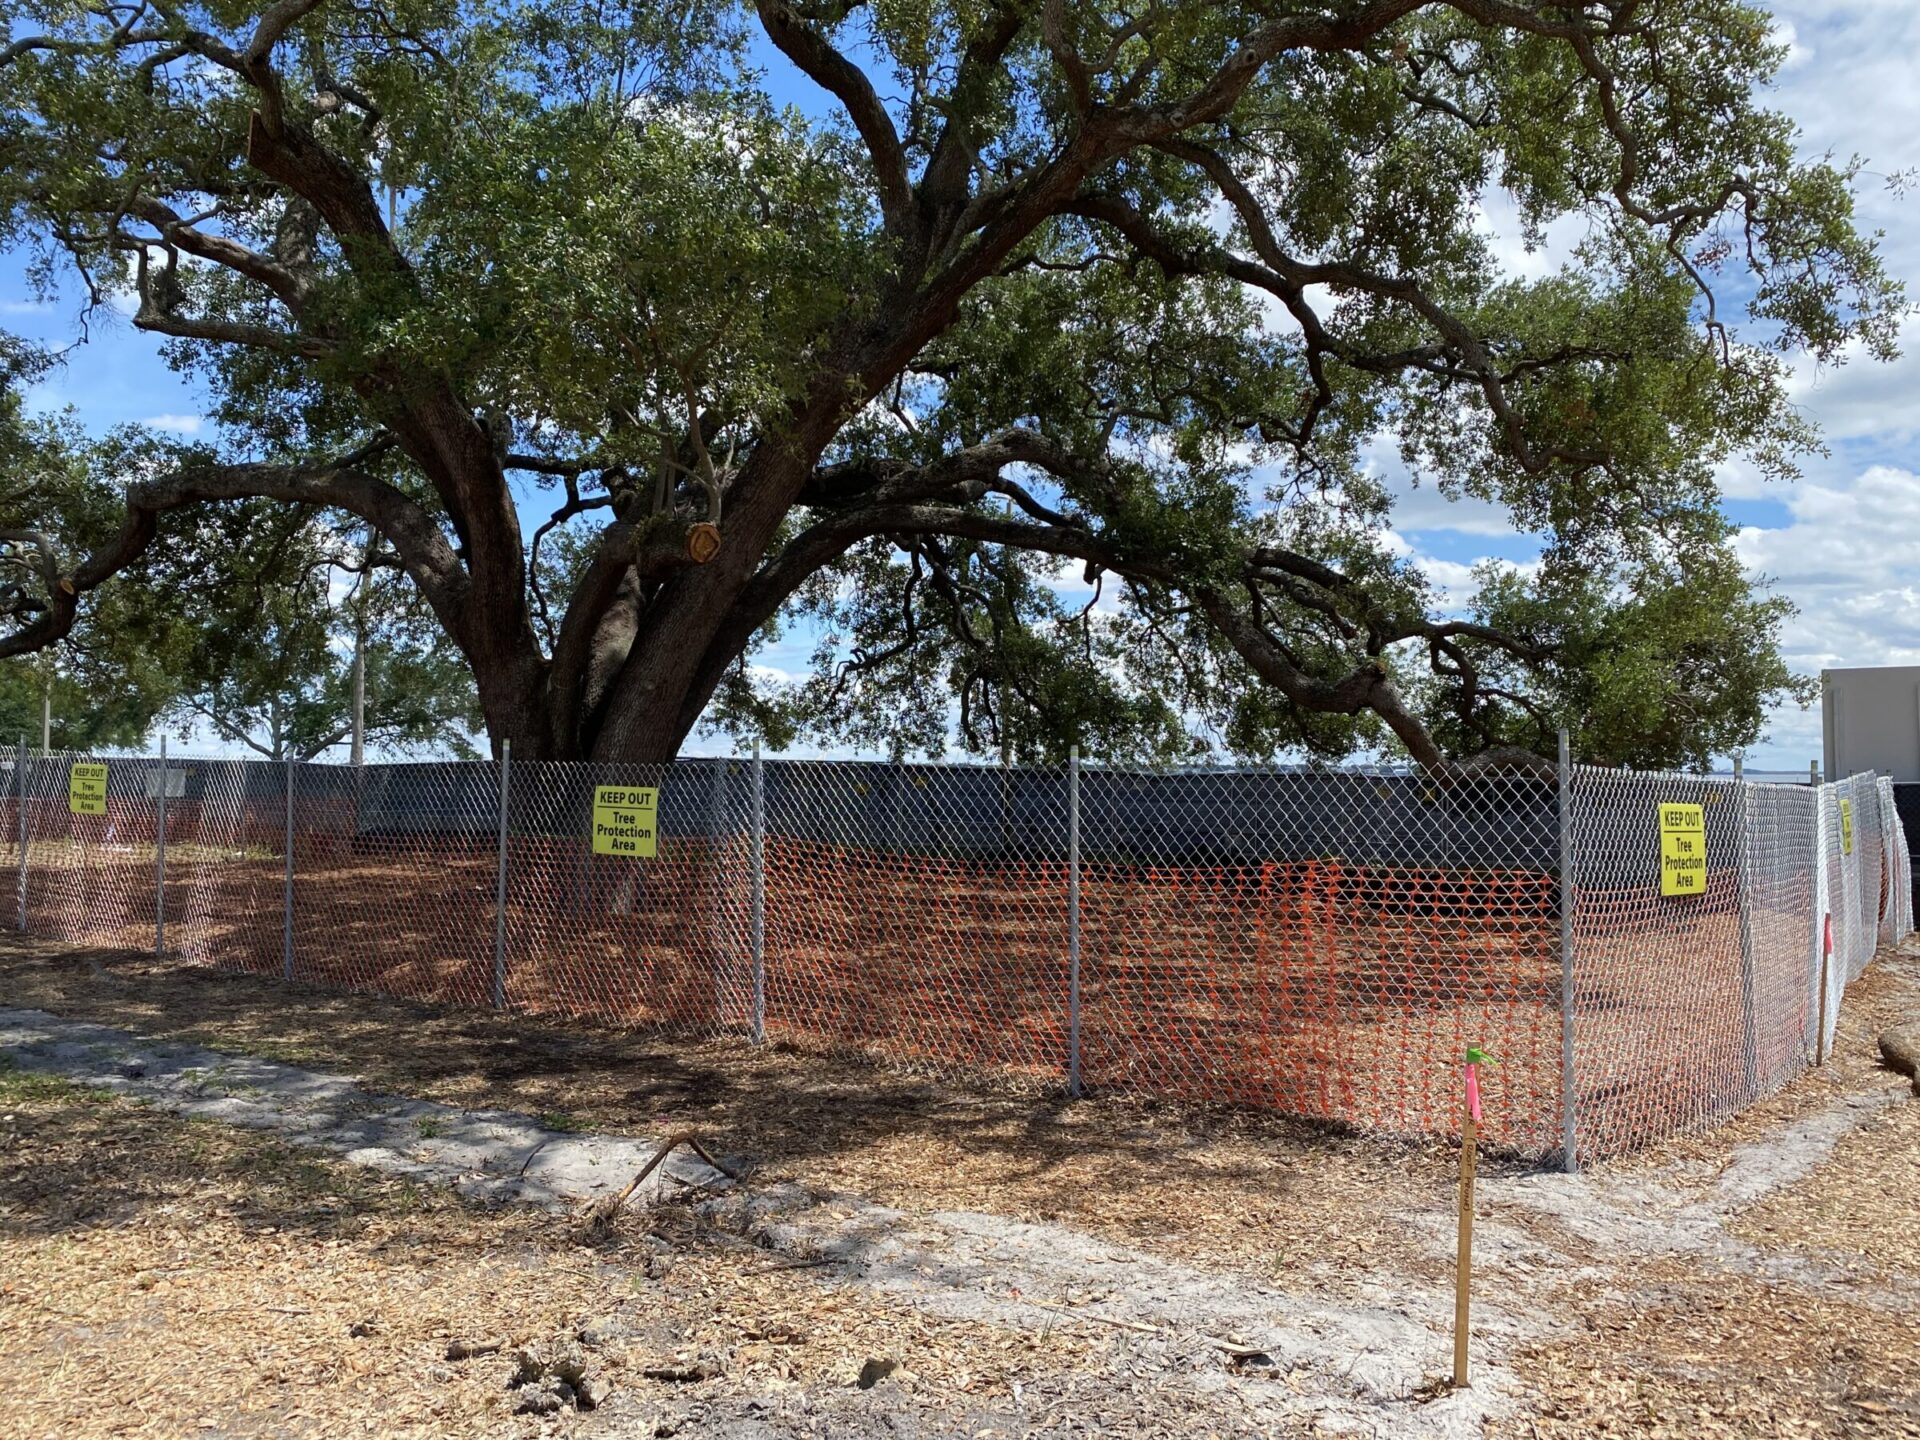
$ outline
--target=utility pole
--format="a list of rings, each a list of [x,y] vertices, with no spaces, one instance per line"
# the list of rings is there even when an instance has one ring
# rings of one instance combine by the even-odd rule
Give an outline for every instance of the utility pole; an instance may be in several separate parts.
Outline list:
[[[365,637],[364,622],[357,623],[351,677],[352,726],[350,764],[355,768],[363,767],[364,762],[365,673],[364,662]]]
[[[373,528],[369,524],[363,558],[363,565],[352,595],[355,631],[351,675],[351,692],[352,724],[350,764],[357,768],[364,766],[365,736],[365,657],[367,640],[366,602],[365,589],[368,584],[375,540]]]

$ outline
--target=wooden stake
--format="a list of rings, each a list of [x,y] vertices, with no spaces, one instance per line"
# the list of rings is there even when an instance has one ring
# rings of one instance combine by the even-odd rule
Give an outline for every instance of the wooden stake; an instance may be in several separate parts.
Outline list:
[[[1463,1123],[1460,1169],[1458,1243],[1456,1267],[1456,1287],[1453,1382],[1454,1388],[1467,1388],[1469,1384],[1469,1359],[1468,1352],[1474,1188],[1477,1147],[1477,1125],[1470,1112]]]

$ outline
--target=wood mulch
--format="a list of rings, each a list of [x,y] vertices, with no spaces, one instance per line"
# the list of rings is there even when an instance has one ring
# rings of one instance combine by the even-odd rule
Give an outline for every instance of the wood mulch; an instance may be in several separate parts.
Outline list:
[[[10,1004],[123,1028],[153,1038],[243,1052],[352,1075],[369,1088],[476,1109],[509,1109],[542,1117],[555,1126],[643,1135],[690,1128],[724,1151],[751,1158],[763,1179],[791,1178],[818,1190],[848,1190],[911,1212],[976,1208],[1023,1220],[1059,1223],[1221,1269],[1243,1270],[1270,1285],[1342,1285],[1345,1273],[1393,1264],[1432,1270],[1419,1245],[1377,1205],[1354,1206],[1359,1194],[1445,1212],[1453,1162],[1451,1146],[1344,1135],[1243,1109],[1123,1096],[1076,1101],[907,1073],[776,1044],[756,1048],[734,1038],[699,1040],[343,992],[167,961],[134,952],[88,950],[0,935],[0,991]]]
[[[0,1387],[11,1433],[52,1436],[226,1434],[520,1435],[589,1424],[589,1416],[514,1416],[500,1356],[447,1362],[448,1340],[495,1335],[513,1344],[565,1336],[610,1315],[627,1331],[592,1352],[595,1368],[637,1418],[692,1388],[856,1394],[861,1366],[882,1355],[903,1368],[902,1390],[947,1424],[1068,1375],[1097,1375],[1111,1340],[1067,1326],[1044,1338],[932,1320],[690,1231],[668,1210],[623,1226],[610,1250],[580,1249],[550,1214],[479,1207],[251,1136],[0,1073]],[[512,1108],[581,1127],[647,1134],[686,1128],[759,1163],[761,1176],[856,1192],[909,1210],[974,1209],[1068,1225],[1279,1285],[1390,1295],[1400,1277],[1445,1283],[1418,1231],[1451,1210],[1452,1156],[1444,1146],[1383,1144],[1226,1109],[1107,1097],[1071,1105],[730,1041],[694,1042],[313,989],[112,953],[0,939],[0,991],[8,1004],[356,1075],[367,1086],[474,1108]],[[1726,1218],[1729,1254],[1644,1254],[1562,1244],[1567,1280],[1540,1302],[1566,1321],[1566,1334],[1521,1347],[1512,1366],[1538,1399],[1530,1415],[1490,1433],[1536,1436],[1920,1436],[1920,1105],[1897,1101],[1876,1112],[1809,1173]],[[1897,1083],[1874,1062],[1873,1035],[1920,1005],[1920,958],[1886,956],[1849,992],[1833,1060],[1717,1130],[1673,1139],[1605,1172],[1704,1197],[1735,1153],[1843,1100]],[[1823,1284],[1766,1278],[1771,1261],[1820,1266]],[[704,1357],[719,1357],[719,1376],[685,1383],[646,1372],[697,1374]]]
[[[526,1206],[489,1208],[214,1123],[188,1121],[48,1078],[0,1072],[0,1430],[23,1437],[360,1434],[409,1437],[531,1435],[588,1424],[589,1414],[519,1415],[507,1379],[517,1345],[577,1343],[607,1400],[592,1419],[650,1436],[662,1404],[727,1387],[773,1397],[804,1388],[851,1394],[869,1360],[893,1361],[895,1393],[941,1394],[948,1404],[1008,1396],[1015,1382],[1082,1362],[1093,1339],[1065,1331],[1045,1338],[928,1318],[842,1290],[825,1294],[806,1271],[700,1233],[686,1212],[670,1208],[624,1217],[609,1245],[581,1248],[561,1218]],[[450,1361],[452,1342],[479,1344],[486,1354]]]

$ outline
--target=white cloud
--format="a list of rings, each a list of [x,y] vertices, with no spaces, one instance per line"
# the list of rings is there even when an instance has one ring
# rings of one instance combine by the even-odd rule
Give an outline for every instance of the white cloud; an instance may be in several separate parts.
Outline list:
[[[1509,536],[1518,532],[1504,506],[1472,498],[1450,499],[1432,481],[1420,482],[1407,469],[1391,436],[1375,435],[1362,450],[1362,464],[1366,473],[1382,482],[1393,497],[1392,520],[1396,529],[1410,531],[1449,531],[1478,536]]]
[[[1791,482],[1783,482],[1769,478],[1753,463],[1743,458],[1734,458],[1715,467],[1714,475],[1721,494],[1730,499],[1785,501],[1794,488]]]
[[[1913,536],[1920,533],[1920,474],[1892,466],[1874,464],[1845,485],[1802,485],[1785,497],[1792,523],[1778,528],[1746,527],[1736,538],[1737,550],[1749,568],[1776,578],[1785,587],[1807,599],[1817,594],[1830,606],[1847,598],[1897,587],[1907,576],[1920,581],[1920,557],[1913,548]]]
[[[1421,572],[1433,588],[1433,603],[1440,612],[1453,615],[1463,614],[1481,585],[1475,571],[1487,564],[1518,574],[1529,575],[1538,569],[1538,561],[1521,562],[1495,557],[1484,557],[1464,561],[1439,557],[1426,552],[1396,529],[1386,529],[1377,535],[1383,551],[1394,558],[1408,561]]]
[[[191,414],[164,413],[144,418],[140,423],[151,428],[189,435],[199,434],[204,424],[203,417]]]
[[[1778,527],[1746,527],[1735,537],[1736,550],[1752,572],[1772,578],[1778,591],[1795,602],[1800,610],[1783,628],[1783,650],[1790,665],[1803,675],[1841,666],[1920,664],[1920,559],[1910,538],[1920,531],[1920,474],[1897,466],[1875,465],[1832,483],[1801,485],[1784,495],[1791,523]],[[1796,767],[1819,752],[1819,715],[1788,706],[1773,715],[1768,743],[1755,755],[1762,763]]]
[[[1786,19],[1776,18],[1770,28],[1769,38],[1773,43],[1786,46],[1787,54],[1782,64],[1782,71],[1790,71],[1809,63],[1814,57],[1814,50],[1800,43],[1796,27]]]
[[[1438,609],[1448,613],[1459,613],[1467,607],[1477,586],[1472,564],[1445,560],[1423,555],[1414,555],[1414,562],[1434,587]]]
[[[1914,204],[1885,187],[1882,179],[1920,164],[1920,84],[1916,84],[1916,56],[1920,56],[1920,6],[1888,0],[1774,0],[1776,30],[1788,33],[1795,48],[1769,99],[1800,125],[1803,154],[1863,157],[1869,169],[1862,176],[1859,217],[1868,228],[1884,228],[1886,252],[1896,273],[1913,279],[1920,270],[1920,232],[1914,227]]]
[[[1870,438],[1885,443],[1911,444],[1920,432],[1920,317],[1906,322],[1900,332],[1901,355],[1891,363],[1876,363],[1858,344],[1847,347],[1842,364],[1819,366],[1807,359],[1796,364],[1787,378],[1789,400],[1817,422],[1829,442]],[[1915,255],[1916,265],[1908,276],[1920,276],[1920,255]]]
[[[1587,236],[1590,222],[1581,214],[1562,215],[1546,225],[1537,245],[1529,246],[1524,236],[1518,202],[1511,193],[1496,188],[1483,196],[1474,216],[1474,227],[1487,242],[1491,255],[1505,277],[1536,281],[1572,262],[1574,248]]]

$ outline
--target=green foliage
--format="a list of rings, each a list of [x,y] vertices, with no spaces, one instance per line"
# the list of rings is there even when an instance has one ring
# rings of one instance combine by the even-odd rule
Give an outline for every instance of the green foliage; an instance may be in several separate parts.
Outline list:
[[[232,540],[226,564],[184,586],[176,574],[161,581],[180,603],[183,627],[190,637],[179,662],[180,697],[169,715],[184,726],[197,724],[273,758],[309,759],[350,739],[352,722],[351,649],[355,629],[364,623],[365,740],[370,750],[400,755],[433,751],[470,759],[476,753],[469,737],[479,724],[470,672],[440,646],[430,619],[404,581],[377,569],[357,579],[344,598],[328,593],[340,563],[357,564],[362,558],[351,538],[318,530],[310,516],[252,502],[196,514]]]
[[[230,61],[254,36],[254,10],[204,1],[153,13],[150,40],[54,0],[0,0],[11,36],[39,35],[0,70],[0,240],[104,296],[137,290],[139,318],[213,394],[218,443],[192,452],[133,435],[0,459],[37,478],[9,512],[51,506],[73,550],[111,533],[127,480],[168,465],[285,464],[352,451],[467,567],[424,599],[404,587],[446,567],[402,556],[364,591],[392,744],[450,743],[479,691],[491,729],[586,754],[606,735],[664,753],[691,725],[884,750],[1187,759],[1224,750],[1247,756],[1543,746],[1567,722],[1586,757],[1671,764],[1751,742],[1768,707],[1804,692],[1778,658],[1784,603],[1748,581],[1730,552],[1713,473],[1735,457],[1781,477],[1816,440],[1784,397],[1788,356],[1889,355],[1906,301],[1852,216],[1857,166],[1803,161],[1792,124],[1759,103],[1782,57],[1763,10],[1733,0],[1505,9],[1491,23],[1427,2],[1377,29],[1363,8],[1314,11],[1314,34],[1267,44],[1308,13],[1249,3],[1041,7],[947,0],[794,7],[391,4],[313,6],[256,67]],[[186,705],[300,750],[338,728],[341,620],[318,579],[356,546],[341,511],[247,499],[167,514],[154,557],[88,596],[87,633],[139,627]],[[1496,504],[1543,546],[1535,569],[1489,569],[1467,615],[1452,615],[1391,535],[1391,496],[1367,457],[1383,444],[1444,494]],[[1483,218],[1506,195],[1532,239],[1556,221],[1585,222],[1570,262],[1528,280],[1502,272]],[[727,547],[704,573],[671,559],[595,586],[595,563],[691,521],[719,524]],[[842,97],[824,120],[777,105],[752,61],[756,27]],[[803,627],[818,637],[811,676],[781,684],[755,660]],[[1012,432],[1024,456],[975,473],[953,463]],[[600,607],[567,658],[560,644],[572,601]],[[622,730],[621,704],[671,735]]]
[[[59,749],[101,749],[137,745],[176,694],[177,632],[169,617],[148,607],[133,584],[116,582],[102,589],[93,606],[94,623],[53,649],[30,656],[0,659],[0,744],[22,736],[39,746],[46,716],[51,744]],[[99,447],[89,444],[70,415],[43,417],[26,414],[22,397],[24,384],[44,371],[49,360],[11,337],[0,336],[0,530],[31,531],[46,537],[58,553],[69,555],[107,540],[119,529],[122,508],[112,489],[96,478],[95,462],[109,457],[116,462],[139,464],[138,448],[121,435]],[[0,559],[0,584],[33,590],[38,584],[39,551],[15,542]]]
[[[56,647],[34,656],[0,660],[0,744],[22,733],[39,745],[44,701],[51,699],[51,744],[60,750],[135,747],[146,742],[156,724],[201,725],[226,739],[305,759],[346,738],[350,727],[349,642],[355,622],[367,624],[368,743],[388,751],[443,749],[472,753],[467,737],[478,723],[471,676],[443,647],[416,594],[389,570],[376,570],[366,589],[342,608],[327,589],[339,563],[362,559],[348,535],[308,513],[253,500],[194,508],[163,519],[164,543],[91,594],[88,622]],[[23,410],[18,384],[43,362],[11,341],[0,349],[13,380],[0,391],[0,529],[36,529],[64,564],[113,538],[124,522],[123,486],[132,479],[192,462],[201,452],[128,427],[90,440],[72,415],[32,417]],[[38,566],[37,549],[11,545],[4,568],[15,575]]]
[[[1493,626],[1537,637],[1556,648],[1550,666],[1528,666],[1487,656],[1486,685],[1509,689],[1529,707],[1470,705],[1461,685],[1446,686],[1440,702],[1453,711],[1446,728],[1450,742],[1466,752],[1504,743],[1548,753],[1557,727],[1565,725],[1582,760],[1644,768],[1709,766],[1713,756],[1740,752],[1760,740],[1762,717],[1778,696],[1809,704],[1817,695],[1817,683],[1788,672],[1778,652],[1778,630],[1793,608],[1786,600],[1757,593],[1725,543],[1708,543],[1610,577],[1549,562],[1532,578],[1494,567],[1483,569],[1475,616]]]

